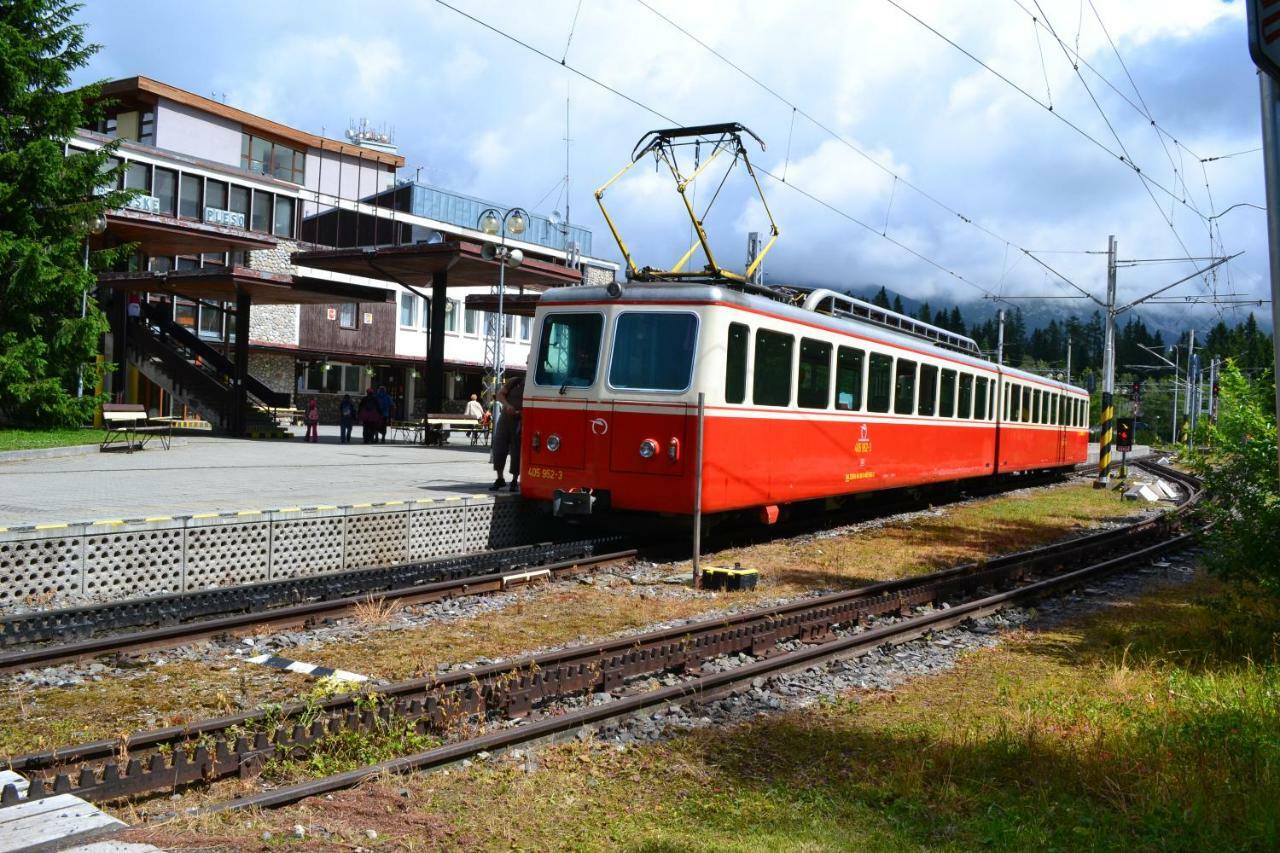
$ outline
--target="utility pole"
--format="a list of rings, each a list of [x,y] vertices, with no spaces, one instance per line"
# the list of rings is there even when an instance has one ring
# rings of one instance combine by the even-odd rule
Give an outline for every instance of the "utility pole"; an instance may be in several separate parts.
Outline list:
[[[1067,343],[1066,368],[1066,383],[1070,385],[1071,379],[1071,366],[1072,342],[1070,338],[1068,338]]]
[[[1174,349],[1175,360],[1174,364],[1175,370],[1173,380],[1173,398],[1172,413],[1171,417],[1172,423],[1171,443],[1176,445],[1178,438],[1178,423],[1177,419],[1178,409],[1179,378],[1178,349],[1176,345]]]
[[[1208,415],[1211,423],[1216,423],[1217,419],[1217,390],[1218,386],[1220,361],[1219,356],[1214,356],[1211,361],[1209,381],[1210,387],[1210,394],[1208,404]]]
[[[1194,396],[1194,383],[1193,366],[1196,360],[1195,347],[1195,332],[1193,327],[1189,332],[1189,352],[1187,366],[1186,382],[1185,421],[1188,426],[1186,436],[1189,448],[1191,443],[1194,426],[1192,418],[1192,412]]]
[[[1107,290],[1103,372],[1103,387],[1101,405],[1101,428],[1099,454],[1099,473],[1094,488],[1107,488],[1114,426],[1114,406],[1113,402],[1115,367],[1116,265],[1116,238],[1110,234],[1108,246]]]
[[[997,349],[997,364],[1003,367],[1004,333],[1005,310],[1002,308],[997,311],[998,326]]]

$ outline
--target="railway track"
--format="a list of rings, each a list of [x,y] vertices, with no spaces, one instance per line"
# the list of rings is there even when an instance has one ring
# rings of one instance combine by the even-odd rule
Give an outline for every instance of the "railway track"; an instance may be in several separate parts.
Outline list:
[[[606,567],[636,554],[635,549],[624,549],[622,535],[564,542],[548,542],[384,567],[268,581],[255,584],[4,616],[0,618],[0,674],[83,660],[114,653],[137,653],[250,630],[307,626],[342,617],[371,596],[411,605],[454,597],[499,592],[515,584]],[[935,505],[938,495],[905,488],[878,501],[815,517],[799,517],[771,527],[724,531],[708,537],[709,546],[718,548],[801,534]],[[1058,472],[970,483],[952,493],[956,499],[978,497],[1060,481],[1064,474]],[[656,558],[687,557],[688,541],[682,537],[649,545],[645,551]],[[608,559],[590,559],[607,551]]]
[[[634,556],[635,550],[620,548],[621,537],[614,536],[570,542],[543,543],[388,567],[278,580],[251,585],[10,616],[0,619],[0,648],[12,649],[0,654],[0,673],[19,671],[118,652],[135,652],[248,630],[310,625],[345,615],[372,596],[405,604],[417,604],[458,596],[496,592],[537,579],[559,577],[592,568],[600,568]],[[118,632],[122,628],[146,628],[141,630]]]
[[[476,753],[559,736],[668,703],[709,701],[763,676],[807,668],[823,661],[905,641],[1122,569],[1188,542],[1198,531],[1186,528],[1187,513],[1201,496],[1196,479],[1149,464],[1145,466],[1180,484],[1186,496],[1177,510],[1131,525],[983,562],[631,637],[582,646],[458,673],[379,686],[374,691],[335,697],[318,704],[298,704],[140,734],[123,741],[106,741],[12,758],[8,765],[30,781],[25,793],[10,785],[0,791],[0,806],[67,792],[98,802],[170,792],[183,786],[256,773],[269,761],[303,757],[325,739],[349,731],[373,732],[395,720],[442,739],[442,747],[326,778],[254,794],[213,807],[217,809],[276,806],[352,785],[379,774],[437,767]],[[703,663],[732,654],[748,654],[754,661],[723,672],[701,673]],[[613,701],[566,712],[560,700],[585,693],[610,693]],[[635,693],[638,680],[674,672],[682,678],[676,685]],[[797,651],[783,652],[783,645],[801,643]]]

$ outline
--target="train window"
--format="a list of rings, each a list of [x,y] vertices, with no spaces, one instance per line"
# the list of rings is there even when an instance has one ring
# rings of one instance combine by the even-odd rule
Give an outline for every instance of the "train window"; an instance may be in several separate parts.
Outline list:
[[[895,413],[909,415],[914,413],[916,403],[915,394],[917,367],[916,362],[903,359],[899,359],[896,366],[895,377],[895,396],[894,409]]]
[[[919,383],[919,391],[918,414],[929,416],[934,415],[936,411],[937,383],[938,370],[936,366],[926,364],[920,366]]]
[[[862,404],[862,374],[865,355],[863,350],[839,346],[837,354],[836,377],[836,409],[848,411],[860,411]]]
[[[1057,393],[1053,394],[1053,406],[1051,412],[1051,417],[1053,425],[1059,425],[1061,418],[1061,413],[1062,395]]]
[[[939,411],[939,416],[951,418],[955,415],[956,380],[957,374],[955,370],[943,369],[941,373],[942,377],[941,381]]]
[[[806,338],[802,338],[801,343],[797,389],[797,405],[804,408],[825,409],[830,405],[831,365],[832,344]]]
[[[627,311],[618,316],[615,328],[609,382],[612,387],[637,390],[682,391],[690,387],[697,340],[698,323],[697,316],[691,313]]]
[[[867,410],[873,412],[888,412],[890,404],[892,381],[892,357],[877,353],[872,353],[870,357],[868,377],[868,393]]]
[[[973,415],[975,419],[983,420],[988,418],[987,385],[987,377],[977,377],[975,385],[974,402],[974,410]]]
[[[964,418],[970,418],[973,392],[973,381],[974,377],[970,374],[961,374],[959,380],[959,393],[958,400],[957,417]]]
[[[746,378],[749,329],[745,324],[731,323],[728,330],[726,375],[725,388],[726,402],[740,404],[746,400]]]
[[[1047,391],[1040,392],[1039,423],[1047,425],[1050,421],[1049,417],[1050,403],[1050,393]]]
[[[1041,399],[1041,389],[1034,389],[1032,393],[1032,397],[1030,421],[1036,423],[1043,423],[1043,413]]]
[[[794,346],[794,336],[763,329],[756,331],[755,352],[755,364],[753,386],[753,402],[758,405],[789,406],[791,399],[792,357]]]
[[[1021,405],[1019,421],[1025,423],[1029,423],[1033,420],[1032,397],[1032,389],[1027,386],[1021,386]]]
[[[1003,417],[1006,422],[1011,422],[1016,420],[1016,405],[1015,401],[1018,393],[1016,388],[1006,382],[1004,386],[1004,410]]]
[[[587,387],[594,383],[599,356],[603,317],[593,313],[560,313],[546,315],[543,322],[535,380],[538,385],[566,387]]]

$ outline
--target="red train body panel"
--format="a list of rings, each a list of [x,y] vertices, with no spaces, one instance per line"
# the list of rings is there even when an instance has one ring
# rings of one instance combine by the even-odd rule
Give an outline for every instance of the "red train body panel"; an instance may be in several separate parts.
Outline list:
[[[698,391],[705,395],[702,511],[716,513],[1012,472],[1072,466],[1085,460],[1087,449],[1087,396],[1083,390],[996,365],[917,337],[723,288],[703,285],[631,285],[620,299],[610,299],[602,288],[572,288],[545,294],[539,306],[523,414],[522,495],[559,505],[566,495],[600,497],[611,509],[686,514],[694,511]],[[591,509],[591,502],[574,501],[572,507]]]

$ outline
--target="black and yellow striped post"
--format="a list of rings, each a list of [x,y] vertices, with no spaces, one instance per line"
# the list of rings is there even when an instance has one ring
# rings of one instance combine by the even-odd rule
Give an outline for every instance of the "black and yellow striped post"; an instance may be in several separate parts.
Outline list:
[[[1099,453],[1099,470],[1098,477],[1095,483],[1095,488],[1105,488],[1108,484],[1108,477],[1110,468],[1115,425],[1113,396],[1111,392],[1103,391],[1101,402],[1101,427]]]

